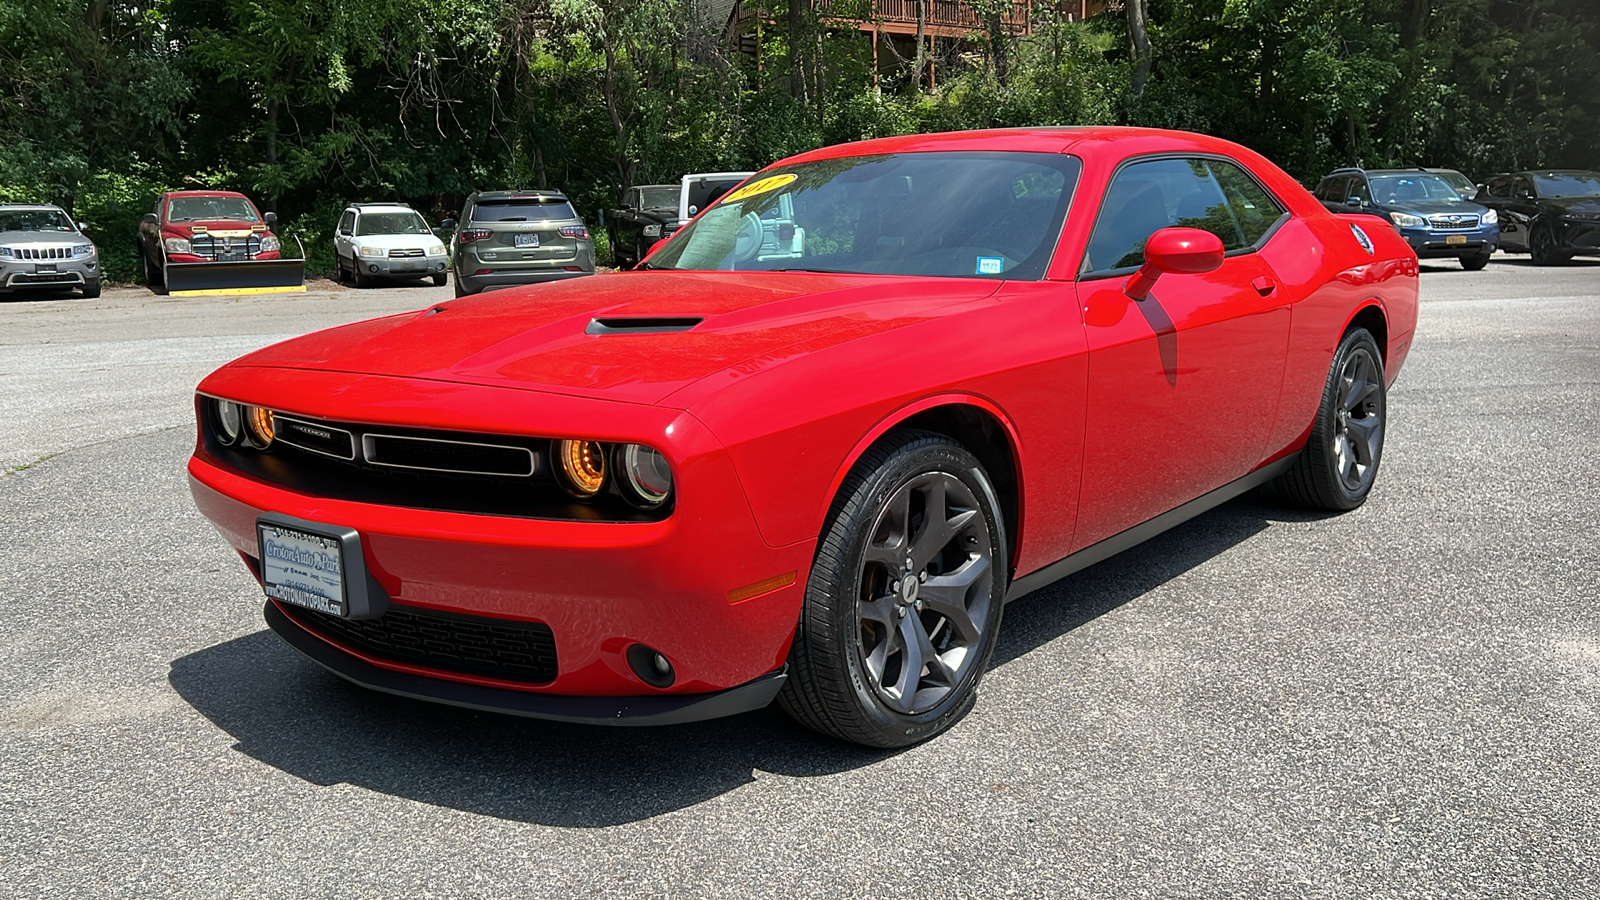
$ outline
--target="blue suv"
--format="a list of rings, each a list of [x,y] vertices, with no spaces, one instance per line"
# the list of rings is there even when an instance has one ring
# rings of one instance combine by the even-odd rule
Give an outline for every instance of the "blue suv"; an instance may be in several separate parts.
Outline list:
[[[1319,183],[1314,193],[1327,209],[1339,213],[1360,212],[1379,216],[1391,222],[1421,259],[1455,257],[1466,270],[1482,270],[1498,245],[1500,236],[1496,211],[1462,198],[1459,192],[1440,176],[1421,169],[1374,169],[1346,168],[1336,170]]]

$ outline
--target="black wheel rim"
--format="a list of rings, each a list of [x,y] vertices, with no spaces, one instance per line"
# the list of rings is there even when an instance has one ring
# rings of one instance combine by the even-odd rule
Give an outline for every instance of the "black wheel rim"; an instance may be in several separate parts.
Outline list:
[[[974,492],[957,477],[940,471],[916,476],[896,491],[872,527],[858,579],[857,626],[862,667],[876,695],[892,710],[909,716],[937,707],[955,691],[979,660],[992,602],[994,545]]]
[[[1332,451],[1338,476],[1347,491],[1358,492],[1371,482],[1382,444],[1384,421],[1384,406],[1380,368],[1369,350],[1359,346],[1347,357],[1339,378]]]

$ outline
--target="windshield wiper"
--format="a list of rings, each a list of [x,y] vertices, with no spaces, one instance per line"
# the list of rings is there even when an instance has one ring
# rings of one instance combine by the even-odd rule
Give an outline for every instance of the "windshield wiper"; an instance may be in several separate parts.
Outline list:
[[[802,267],[782,267],[770,269],[765,271],[785,273],[809,273],[832,274],[862,274],[855,272],[844,270]]]

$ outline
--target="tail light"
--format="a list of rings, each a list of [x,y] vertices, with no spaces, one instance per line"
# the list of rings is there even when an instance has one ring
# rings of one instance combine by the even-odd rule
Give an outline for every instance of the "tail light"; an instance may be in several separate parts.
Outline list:
[[[493,236],[493,231],[488,229],[464,229],[458,232],[458,239],[460,243],[468,243],[488,239]]]
[[[558,229],[562,236],[581,240],[585,240],[589,238],[589,230],[584,226],[562,226]]]

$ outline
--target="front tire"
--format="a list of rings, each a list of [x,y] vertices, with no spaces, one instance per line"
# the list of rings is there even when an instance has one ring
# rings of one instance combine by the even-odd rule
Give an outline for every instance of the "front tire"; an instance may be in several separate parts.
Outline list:
[[[1567,261],[1567,255],[1558,251],[1553,232],[1549,225],[1541,224],[1534,227],[1529,238],[1530,253],[1533,264],[1537,266],[1546,266],[1559,265]]]
[[[149,256],[141,246],[140,251],[143,273],[143,278],[146,285],[153,288],[160,287],[164,284],[163,274],[159,266],[152,266]]]
[[[101,293],[101,280],[97,278],[86,280],[80,289],[82,297],[86,299],[92,299],[100,297]]]
[[[431,276],[432,284],[436,287],[445,287],[448,283],[448,273],[438,273]]]
[[[945,731],[970,710],[996,642],[1009,569],[1005,537],[993,487],[981,464],[965,448],[940,434],[900,431],[862,456],[840,489],[813,563],[779,704],[797,721],[820,732],[866,746],[886,748],[909,746]]]
[[[1374,483],[1380,461],[1386,426],[1386,389],[1381,352],[1372,334],[1363,328],[1354,328],[1343,337],[1335,354],[1308,441],[1291,468],[1275,481],[1280,491],[1300,506],[1327,511],[1348,511],[1364,503]]]
[[[1469,256],[1462,256],[1459,260],[1463,269],[1467,271],[1477,271],[1481,270],[1487,266],[1490,260],[1491,254],[1488,250],[1481,251],[1481,253]]]

